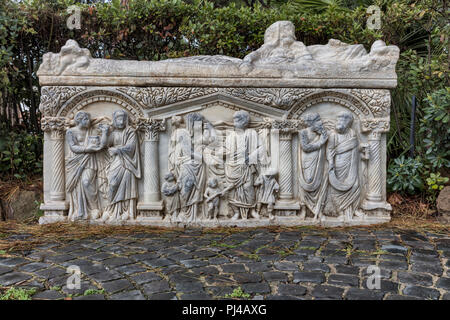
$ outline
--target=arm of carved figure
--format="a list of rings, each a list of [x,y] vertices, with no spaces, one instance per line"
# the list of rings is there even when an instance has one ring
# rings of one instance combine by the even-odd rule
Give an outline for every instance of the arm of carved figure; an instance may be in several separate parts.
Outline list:
[[[361,156],[363,160],[368,160],[370,156],[369,149],[369,145],[366,143],[361,143],[359,149],[360,147],[360,151],[362,155],[363,156]]]
[[[83,146],[78,146],[72,131],[71,130],[67,130],[66,135],[66,141],[69,146],[70,149],[73,153],[78,154],[84,153],[86,152],[85,149],[87,149]]]
[[[111,156],[113,156],[119,153],[118,149],[114,147],[110,147],[108,150],[108,152],[109,152]]]
[[[206,199],[209,198],[210,194],[210,189],[208,188],[206,188],[204,195],[204,196]]]
[[[262,183],[262,176],[259,176],[254,183],[254,186],[260,186]]]
[[[107,146],[108,139],[108,135],[109,127],[105,125],[104,126],[100,125],[100,130],[102,131],[101,140],[100,138],[100,143],[99,148],[100,146],[100,150]]]
[[[335,137],[332,133],[329,138],[328,140],[326,156],[327,157],[327,161],[329,165],[329,171],[335,170],[334,169],[334,165],[335,147]]]
[[[274,190],[277,194],[279,191],[279,185],[274,178],[275,182]]]
[[[136,132],[133,132],[127,142],[124,146],[120,146],[116,147],[119,153],[132,153],[135,151],[136,147],[136,143],[137,137],[135,133]]]
[[[327,142],[328,138],[328,134],[326,130],[322,126],[321,134],[319,142],[320,142],[320,146],[321,146],[325,143]]]
[[[304,131],[300,131],[300,144],[301,146],[303,151],[308,153],[311,152],[318,150],[324,144],[319,140],[318,142],[314,143],[309,143],[309,138],[308,140],[307,132],[303,130]]]
[[[102,122],[102,121],[106,121],[106,122],[110,123],[112,122],[110,118],[106,116],[102,116],[102,117],[95,118],[91,120],[91,125],[95,125]]]

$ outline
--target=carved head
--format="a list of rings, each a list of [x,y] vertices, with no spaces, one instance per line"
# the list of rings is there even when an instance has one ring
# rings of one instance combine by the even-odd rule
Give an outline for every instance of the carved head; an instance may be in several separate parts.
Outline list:
[[[177,128],[181,127],[181,125],[183,122],[183,118],[180,116],[173,116],[171,119],[171,123],[173,127],[173,128]]]
[[[238,129],[243,129],[247,128],[248,125],[250,120],[250,116],[248,112],[244,110],[240,110],[240,111],[235,112],[233,118],[234,123],[234,127]]]
[[[265,32],[264,39],[264,44],[269,44],[274,46],[278,45],[280,41],[284,45],[289,45],[296,41],[295,32],[295,27],[293,23],[289,21],[277,21],[267,28]]]
[[[209,179],[208,182],[208,186],[212,188],[216,188],[218,184],[217,179],[218,178],[213,177]]]
[[[315,132],[321,132],[323,129],[323,124],[319,114],[317,113],[309,113],[303,119],[307,125],[309,127]]]
[[[168,182],[173,182],[175,181],[175,177],[172,172],[169,172],[164,175],[164,179]]]
[[[75,122],[78,127],[86,129],[89,128],[90,124],[90,114],[84,111],[79,111],[75,116]]]
[[[265,173],[264,175],[268,176],[269,177],[275,177],[277,174],[277,169],[275,168],[270,167],[272,168],[268,168]]]
[[[347,130],[347,129],[351,127],[354,119],[352,113],[345,111],[338,114],[336,123],[335,127],[337,132],[341,133],[345,133]]]
[[[128,114],[126,111],[122,110],[115,110],[113,114],[113,126],[118,129],[124,129],[128,123]]]

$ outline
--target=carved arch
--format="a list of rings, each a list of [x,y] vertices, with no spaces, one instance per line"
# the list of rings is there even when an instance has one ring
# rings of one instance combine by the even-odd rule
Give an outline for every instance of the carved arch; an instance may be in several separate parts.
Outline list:
[[[373,118],[374,116],[371,110],[367,104],[363,101],[356,97],[350,94],[340,91],[327,90],[323,90],[308,95],[298,100],[289,112],[288,117],[294,119],[299,119],[303,112],[309,108],[320,103],[329,102],[336,103],[348,109],[357,115],[361,119]]]
[[[97,102],[110,102],[118,105],[124,109],[127,110],[132,121],[135,121],[139,118],[146,117],[140,105],[136,101],[125,94],[116,90],[108,89],[93,89],[91,90],[83,91],[70,99],[61,107],[57,114],[57,116],[72,118],[78,111],[83,109],[87,105]]]

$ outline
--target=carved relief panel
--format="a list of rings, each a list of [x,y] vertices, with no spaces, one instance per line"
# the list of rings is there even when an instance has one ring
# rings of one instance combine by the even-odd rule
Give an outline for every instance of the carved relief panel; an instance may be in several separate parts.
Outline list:
[[[145,224],[161,226],[247,226],[321,224],[326,225],[366,224],[388,222],[390,206],[386,201],[386,133],[389,129],[390,88],[396,85],[395,65],[399,49],[376,41],[368,54],[361,45],[348,45],[332,39],[326,46],[306,46],[293,35],[291,22],[283,21],[274,24],[267,29],[264,46],[242,59],[220,56],[200,56],[154,62],[132,62],[125,64],[121,61],[94,59],[72,39],[67,43],[60,54],[47,54],[38,73],[42,86],[40,107],[44,133],[44,198],[42,223],[62,221],[115,224]],[[345,52],[359,52],[356,59]]]

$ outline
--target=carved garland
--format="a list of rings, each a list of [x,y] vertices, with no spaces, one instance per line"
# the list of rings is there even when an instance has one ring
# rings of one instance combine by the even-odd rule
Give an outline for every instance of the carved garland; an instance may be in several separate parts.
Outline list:
[[[44,116],[53,116],[57,115],[73,117],[76,112],[88,104],[95,102],[104,101],[115,103],[120,105],[130,113],[131,118],[135,119],[143,115],[142,108],[139,103],[145,108],[155,108],[216,93],[221,93],[253,102],[285,110],[292,109],[290,117],[294,118],[300,116],[308,107],[321,102],[334,102],[345,106],[359,115],[381,117],[389,114],[390,100],[389,90],[373,89],[351,89],[346,92],[315,89],[295,88],[215,88],[193,87],[153,87],[147,88],[127,87],[117,88],[117,90],[99,89],[92,89],[86,92],[86,87],[51,86],[41,88],[41,98],[40,109]],[[58,106],[63,107],[58,112]]]
[[[71,118],[73,118],[78,111],[82,109],[87,105],[97,102],[110,102],[118,105],[129,112],[131,122],[135,122],[138,117],[145,117],[141,107],[134,101],[130,98],[123,94],[115,90],[101,89],[95,89],[88,91],[84,92],[72,98],[64,105],[63,105],[58,114],[60,116],[65,116]]]
[[[302,99],[298,100],[296,104],[290,113],[289,117],[294,119],[298,118],[302,115],[305,110],[314,105],[325,102],[330,102],[339,104],[345,107],[350,110],[356,114],[361,118],[373,116],[371,110],[363,103],[361,101],[350,95],[339,91],[334,91],[326,90],[311,94]]]
[[[369,108],[376,117],[389,115],[390,106],[391,102],[389,90],[377,89],[351,89],[350,92],[357,97],[365,102]]]
[[[41,88],[41,96],[39,109],[44,116],[55,116],[57,112],[59,107],[72,97],[86,90],[86,87],[56,86],[45,86]]]

